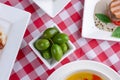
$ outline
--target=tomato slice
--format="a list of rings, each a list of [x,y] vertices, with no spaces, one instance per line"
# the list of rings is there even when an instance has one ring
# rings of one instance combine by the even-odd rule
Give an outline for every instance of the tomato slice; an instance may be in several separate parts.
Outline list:
[[[114,24],[120,26],[120,21],[112,21]]]

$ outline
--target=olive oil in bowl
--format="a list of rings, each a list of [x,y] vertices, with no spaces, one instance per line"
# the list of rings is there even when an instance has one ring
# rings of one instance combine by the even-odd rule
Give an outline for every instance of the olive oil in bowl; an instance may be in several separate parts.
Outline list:
[[[67,76],[68,77],[64,80],[110,80],[110,79],[102,74],[98,73],[100,72],[87,71],[79,71],[74,73],[73,73]]]

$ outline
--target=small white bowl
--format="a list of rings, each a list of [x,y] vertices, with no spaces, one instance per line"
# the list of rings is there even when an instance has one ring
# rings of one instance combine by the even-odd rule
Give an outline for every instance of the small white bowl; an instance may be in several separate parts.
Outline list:
[[[74,49],[75,51],[75,46],[72,44],[70,40],[67,42],[69,48],[67,52],[65,53],[64,54],[61,59],[60,61],[56,61],[53,59],[48,60],[44,59],[40,53],[34,46],[34,42],[39,38],[40,38],[44,31],[40,33],[40,35],[39,33],[37,37],[32,40],[29,44],[29,45],[31,48],[35,53],[43,62],[49,69],[52,69],[54,67],[65,58],[72,53],[73,53]],[[63,33],[62,32],[56,24],[55,24],[53,25],[52,26],[52,27],[56,27],[59,31],[59,32]]]
[[[71,0],[33,0],[41,9],[49,15],[49,16],[54,17],[68,4]]]

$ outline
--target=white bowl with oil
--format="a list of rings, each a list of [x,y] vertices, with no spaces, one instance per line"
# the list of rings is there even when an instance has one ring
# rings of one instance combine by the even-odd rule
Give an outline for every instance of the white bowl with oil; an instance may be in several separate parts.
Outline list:
[[[94,61],[86,60],[79,60],[81,61],[76,61],[68,63],[69,64],[63,65],[63,66],[59,68],[50,75],[47,80],[66,80],[67,77],[72,74],[76,72],[80,71],[83,72],[81,71],[85,72],[83,71],[90,72],[99,76],[105,80],[120,80],[120,78],[119,74],[118,74],[112,69],[106,65],[102,63]]]

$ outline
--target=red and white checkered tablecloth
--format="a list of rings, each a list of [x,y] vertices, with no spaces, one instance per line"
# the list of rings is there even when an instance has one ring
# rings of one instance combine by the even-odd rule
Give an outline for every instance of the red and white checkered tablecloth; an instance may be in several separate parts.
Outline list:
[[[83,12],[84,6],[84,0],[71,0],[71,1],[56,17],[52,18],[50,17],[45,13],[31,0],[0,0],[0,2],[17,8],[30,12],[32,14],[30,22],[24,36],[19,52],[10,77],[10,80],[46,80],[51,73],[61,66],[72,61],[79,60],[92,60],[104,63],[105,64],[112,68],[118,73],[120,74],[120,43],[116,42],[100,40],[90,39],[86,39],[81,37],[82,21]],[[45,30],[47,26],[49,26],[54,23],[56,23],[60,28],[63,32],[69,35],[70,39],[75,46],[76,48],[75,52],[66,58],[54,68],[51,70],[48,69],[43,63],[35,54],[31,49],[28,44],[31,40],[37,36],[41,31]]]

